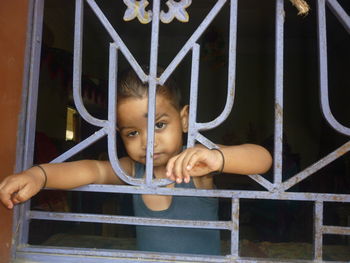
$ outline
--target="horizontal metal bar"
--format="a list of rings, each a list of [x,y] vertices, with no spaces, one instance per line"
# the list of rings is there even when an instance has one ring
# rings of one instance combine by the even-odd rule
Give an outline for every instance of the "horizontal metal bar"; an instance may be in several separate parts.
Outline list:
[[[155,226],[172,227],[193,228],[216,229],[224,229],[229,230],[233,227],[231,221],[207,221],[185,220],[166,219],[148,218],[143,217],[123,216],[102,215],[98,214],[69,213],[49,212],[33,211],[29,211],[29,218],[33,219],[50,220],[63,221],[86,222],[116,224],[139,225]]]
[[[197,255],[184,255],[168,253],[159,253],[145,252],[122,250],[115,250],[101,249],[97,250],[77,248],[59,247],[28,246],[27,247],[19,248],[18,253],[18,257],[22,257],[28,260],[28,259],[35,260],[35,262],[80,262],[84,261],[84,263],[91,262],[115,262],[118,258],[122,262],[175,262],[227,262],[231,262],[228,257],[221,256],[211,256],[207,255],[203,256]],[[55,261],[55,257],[59,258],[59,260]],[[48,261],[39,261],[45,259]]]
[[[178,196],[198,196],[207,197],[230,198],[253,199],[287,200],[302,201],[313,201],[336,202],[350,202],[350,195],[342,194],[332,194],[293,192],[276,192],[260,191],[218,190],[194,189],[174,188],[172,189],[163,187],[151,188],[122,185],[106,185],[94,184],[70,190],[72,191],[99,192],[141,194],[156,194]]]
[[[225,256],[208,256],[186,255],[154,253],[140,252],[136,251],[106,250],[98,249],[100,250],[90,249],[71,248],[59,247],[28,246],[26,247],[19,248],[17,255],[17,260],[25,260],[39,262],[61,262],[70,263],[74,262],[79,263],[83,262],[86,263],[113,263],[119,261],[124,263],[145,262],[149,263],[150,262],[178,262],[176,263],[185,262],[207,262],[222,263],[226,262],[245,263],[288,263],[286,262],[295,263],[319,263],[319,261],[290,259],[291,260],[281,259],[259,258],[249,258]],[[346,263],[346,261],[329,261],[323,260],[322,263]]]
[[[323,234],[327,234],[342,235],[350,235],[350,227],[332,226],[323,226],[322,229]]]

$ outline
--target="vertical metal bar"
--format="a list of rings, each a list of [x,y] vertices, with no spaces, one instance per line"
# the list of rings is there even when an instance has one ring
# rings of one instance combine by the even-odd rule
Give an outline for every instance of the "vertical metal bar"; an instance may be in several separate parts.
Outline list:
[[[321,201],[317,201],[315,202],[314,211],[314,250],[313,252],[314,256],[314,260],[322,261],[322,256],[323,236],[322,230],[323,222],[323,202]]]
[[[110,44],[109,53],[109,68],[108,99],[108,127],[107,125],[108,133],[108,150],[110,158],[117,159],[116,149],[117,145],[116,138],[116,116],[117,112],[116,103],[116,90],[117,86],[118,58],[117,48],[115,44]],[[117,161],[115,160],[110,160],[110,162]]]
[[[344,126],[336,120],[332,114],[329,101],[328,84],[328,63],[327,42],[326,19],[326,14],[325,7],[326,0],[318,0],[317,10],[318,28],[317,26],[318,34],[319,61],[319,74],[320,96],[322,114],[332,128],[333,127],[337,131],[343,134],[350,136],[350,128]],[[333,5],[333,10],[335,11],[334,6]]]
[[[188,134],[187,147],[193,147],[195,142],[196,135],[198,131],[196,128],[197,107],[198,95],[198,85],[199,67],[200,55],[199,57],[200,51],[200,45],[196,44],[194,44],[192,51],[192,56],[191,79],[190,96],[189,115],[189,125]]]
[[[276,188],[281,184],[282,180],[282,165],[283,143],[283,74],[284,38],[284,21],[285,17],[284,8],[284,0],[276,0],[276,11],[275,34],[275,121],[274,144],[274,183]]]
[[[26,136],[25,141],[25,146],[23,169],[30,167],[33,163],[33,159],[35,136],[37,105],[38,96],[39,76],[41,54],[42,34],[42,29],[44,10],[44,0],[35,0],[34,5],[34,13],[32,37],[31,48],[31,58],[29,73],[29,89],[28,98],[27,123],[25,132]]]
[[[37,4],[37,0],[30,0],[28,7],[28,18],[27,31],[25,55],[24,74],[22,88],[22,95],[21,112],[18,127],[16,147],[16,163],[15,172],[19,172],[25,169],[27,160],[34,158],[26,155],[29,154],[33,155],[34,141],[29,138],[27,131],[32,129],[33,125],[29,129],[30,122],[36,123],[35,122],[36,115],[30,114],[33,106],[33,99],[31,103],[30,101],[32,97],[28,95],[33,93],[33,89],[31,84],[35,75],[33,71],[40,58],[34,57],[32,56],[39,53],[34,48],[37,46],[36,41],[38,34],[38,29],[35,25],[38,23],[36,11]],[[27,241],[28,226],[24,227],[26,233],[21,233],[21,227],[27,223],[28,218],[25,218],[25,213],[29,207],[24,207],[16,206],[14,210],[13,219],[13,242],[11,248],[11,259],[15,259],[18,244]],[[30,145],[25,144],[29,141]],[[28,116],[32,120],[28,120]]]
[[[42,35],[42,29],[44,9],[44,0],[35,0],[34,3],[31,38],[30,47],[30,56],[31,58],[29,68],[28,87],[29,87],[28,91],[26,115],[26,123],[24,137],[24,145],[23,162],[20,170],[28,169],[27,168],[33,165],[33,158],[35,137],[37,102],[38,96],[39,74],[41,53]],[[30,207],[30,200],[18,206],[15,210],[15,214],[19,219],[15,224],[15,230],[14,235],[18,246],[24,245],[28,239],[29,220],[27,214]]]
[[[212,129],[218,126],[226,120],[231,112],[234,102],[235,93],[236,67],[236,56],[237,34],[237,16],[238,0],[231,0],[230,5],[230,22],[229,31],[230,29],[229,36],[229,51],[228,72],[227,95],[225,106],[223,110],[220,115],[213,120],[209,122],[205,123],[197,123],[197,130],[207,130]]]
[[[74,39],[74,45],[73,68],[73,97],[76,93],[78,98],[80,95],[81,82],[82,66],[81,67],[82,61],[82,53],[83,35],[82,37],[83,31],[83,13],[84,5],[83,0],[76,0],[75,7],[75,12]],[[80,109],[79,100],[75,102],[75,97],[74,100],[76,107],[80,114],[79,107]]]
[[[117,154],[116,128],[117,124],[117,83],[118,61],[118,56],[119,46],[116,45],[116,43],[111,43],[109,49],[109,63],[108,96],[108,122],[106,128],[108,135],[108,153],[110,162],[114,170],[119,177],[125,182],[131,185],[140,185],[141,179],[137,179],[127,175],[120,165]]]
[[[153,168],[154,134],[154,123],[156,104],[156,87],[158,82],[157,77],[158,48],[159,34],[159,22],[160,2],[159,0],[155,0],[153,4],[152,32],[151,38],[150,63],[149,81],[148,100],[148,120],[147,143],[146,166],[146,185],[152,185]]]
[[[231,239],[231,255],[234,257],[238,257],[239,255],[239,198],[233,198],[232,201],[232,220]]]
[[[81,94],[81,87],[82,65],[82,58],[83,36],[83,21],[84,13],[83,15],[84,5],[83,0],[76,0],[74,37],[74,46],[73,69],[73,92],[74,102],[77,110],[82,118],[83,118],[88,122],[96,126],[103,127],[105,123],[105,120],[100,120],[90,115],[84,106]]]

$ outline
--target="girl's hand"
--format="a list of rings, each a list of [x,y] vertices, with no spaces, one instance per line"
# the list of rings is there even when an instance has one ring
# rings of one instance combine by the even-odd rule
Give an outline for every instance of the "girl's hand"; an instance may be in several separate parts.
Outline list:
[[[171,180],[176,181],[176,183],[180,183],[183,181],[189,184],[190,180],[190,176],[203,176],[211,173],[217,171],[221,170],[223,163],[223,157],[219,151],[215,150],[211,150],[204,147],[198,146],[190,148],[171,158],[168,162],[166,168],[166,176]]]
[[[26,171],[20,174],[11,175],[5,178],[0,184],[0,200],[6,208],[12,209],[16,204],[21,203],[26,201],[36,194],[40,191],[43,185],[45,180],[44,176],[39,174],[41,171],[31,173],[32,169],[40,169],[35,167],[34,167],[29,170],[31,171]]]

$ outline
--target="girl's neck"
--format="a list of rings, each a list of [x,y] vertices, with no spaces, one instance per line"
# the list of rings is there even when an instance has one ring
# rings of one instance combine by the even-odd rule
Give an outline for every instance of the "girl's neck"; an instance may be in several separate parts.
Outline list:
[[[153,173],[155,177],[155,178],[160,179],[166,178],[166,166],[156,166],[158,167],[154,167],[153,172]]]

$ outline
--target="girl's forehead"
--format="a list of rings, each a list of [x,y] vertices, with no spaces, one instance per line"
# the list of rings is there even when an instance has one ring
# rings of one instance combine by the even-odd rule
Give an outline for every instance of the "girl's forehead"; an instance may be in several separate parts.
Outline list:
[[[117,103],[117,107],[122,106],[123,106],[126,104],[132,104],[135,106],[139,105],[142,106],[146,103],[148,103],[148,97],[146,94],[145,96],[139,97],[130,97],[122,98],[118,99]],[[160,94],[156,94],[156,96],[155,101],[157,106],[171,106],[175,108],[173,101],[167,96]]]

